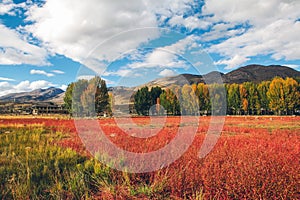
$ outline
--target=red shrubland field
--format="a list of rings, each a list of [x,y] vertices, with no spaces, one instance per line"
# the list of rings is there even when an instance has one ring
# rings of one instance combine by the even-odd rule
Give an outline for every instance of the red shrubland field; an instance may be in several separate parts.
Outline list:
[[[99,184],[97,189],[89,192],[93,198],[106,199],[116,198],[120,199],[133,198],[156,199],[244,199],[299,199],[300,165],[299,161],[300,153],[300,117],[289,116],[285,117],[277,116],[229,116],[225,118],[225,123],[219,139],[211,152],[205,158],[199,158],[199,152],[210,123],[210,117],[200,117],[197,132],[192,144],[184,154],[172,164],[157,171],[146,173],[133,174],[110,169],[109,183]],[[102,130],[113,143],[119,147],[128,151],[140,153],[146,153],[160,149],[173,140],[180,126],[190,127],[196,124],[180,124],[180,117],[168,117],[163,127],[156,135],[149,138],[137,138],[130,136],[123,131],[113,119],[102,119],[98,121]],[[51,143],[65,149],[72,149],[82,156],[92,159],[77,133],[73,120],[48,118],[31,118],[0,118],[0,127],[27,127],[40,124],[49,131],[63,133],[63,137],[56,138]],[[141,125],[141,131],[145,131],[145,126],[150,127],[154,130],[158,127],[154,124],[150,125],[150,119],[146,117],[132,118],[136,124]]]

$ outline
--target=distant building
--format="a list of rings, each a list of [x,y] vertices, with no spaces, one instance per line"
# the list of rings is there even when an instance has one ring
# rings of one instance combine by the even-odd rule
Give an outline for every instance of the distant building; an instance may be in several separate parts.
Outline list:
[[[52,114],[68,114],[68,111],[64,109],[61,105],[52,104],[48,103],[45,103],[41,104],[36,104],[32,106],[32,114],[35,115]]]
[[[28,103],[24,103],[22,104],[14,104],[13,109],[13,113],[18,114],[27,115],[32,114],[32,104]]]
[[[14,103],[0,103],[0,114],[6,114],[13,113],[14,107]]]
[[[5,102],[1,102],[0,105],[0,114],[4,114],[23,115],[31,115],[29,114],[36,115],[55,114],[68,114],[68,112],[62,105],[58,105],[53,103],[27,103],[19,103],[11,102],[9,103]]]

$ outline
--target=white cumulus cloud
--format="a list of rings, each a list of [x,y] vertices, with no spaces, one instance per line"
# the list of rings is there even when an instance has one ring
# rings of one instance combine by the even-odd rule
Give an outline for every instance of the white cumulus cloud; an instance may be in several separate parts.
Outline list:
[[[101,66],[102,61],[111,61],[124,52],[137,47],[142,43],[159,36],[158,30],[156,29],[157,25],[156,15],[148,9],[144,1],[139,0],[119,1],[101,0],[103,1],[93,0],[86,1],[76,0],[53,0],[45,2],[44,6],[32,6],[27,13],[27,20],[34,22],[25,27],[27,31],[33,34],[33,36],[42,41],[44,46],[52,52],[60,54],[79,62],[89,65],[89,67]],[[126,33],[127,30],[142,29],[135,32]],[[144,27],[154,27],[156,28],[142,30]],[[110,38],[109,42],[104,42]],[[89,60],[85,60],[88,55]]]
[[[216,62],[215,63],[215,64],[220,65],[226,65],[225,69],[232,69],[237,67],[238,66],[239,66],[249,60],[251,59],[242,56],[236,55],[235,56],[229,59],[225,60],[220,60]]]
[[[204,29],[204,30],[208,28],[211,24],[211,22],[198,18],[200,17],[195,16],[191,16],[184,18],[183,15],[175,15],[170,19],[168,23],[172,26],[174,27],[178,26],[182,26],[190,30],[199,29]]]
[[[169,69],[165,69],[159,73],[159,76],[168,77],[177,75],[178,74],[174,71]]]
[[[0,77],[0,81],[15,81],[15,79],[4,77]]]
[[[14,0],[2,0],[4,1],[0,2],[0,15],[6,15],[4,14],[11,15],[15,15],[15,12],[17,8],[24,8],[26,7],[26,3],[25,2],[16,4],[12,1]]]
[[[285,60],[297,60],[300,56],[300,37],[298,36],[300,31],[300,24],[299,20],[300,16],[300,1],[296,0],[272,0],[268,1],[252,0],[247,1],[225,0],[221,1],[215,0],[205,1],[203,9],[203,15],[213,15],[209,20],[216,24],[211,31],[203,35],[203,40],[207,41],[226,37],[226,39],[213,45],[209,48],[209,52],[213,53],[217,53],[225,58],[215,63],[221,64],[225,64],[227,69],[232,68],[236,68],[245,62],[250,60],[251,57],[269,55],[276,60],[284,59]]]
[[[56,74],[65,74],[65,72],[60,70],[52,70],[51,72],[55,73]]]
[[[46,65],[50,64],[46,61],[47,55],[47,51],[44,49],[35,45],[28,43],[26,40],[22,39],[22,35],[19,34],[19,33],[12,29],[7,28],[7,27],[2,24],[0,24],[0,60],[0,64],[7,65],[31,64],[34,65]]]
[[[52,77],[55,75],[52,73],[47,73],[46,71],[42,70],[38,70],[32,69],[30,72],[30,74],[33,74],[44,75],[48,77]]]
[[[68,86],[64,84],[59,87],[59,88],[65,91],[66,91],[66,90]]]
[[[181,56],[186,52],[190,50],[195,47],[195,42],[197,38],[198,37],[192,36],[188,36],[178,41],[173,44],[167,46],[159,47],[155,49],[151,52],[145,55],[142,61],[140,62],[135,62],[129,65],[128,64],[129,69],[150,68],[158,68],[156,67],[165,68],[180,68],[187,69],[188,67],[186,62],[180,59],[179,60],[179,55]]]
[[[201,30],[200,41],[206,44],[209,52],[218,55],[221,59],[214,63],[221,65],[225,65],[226,69],[235,68],[257,56],[269,56],[275,60],[283,60],[287,61],[298,60],[300,56],[300,39],[299,35],[300,29],[300,0],[271,0],[267,1],[255,0],[203,0],[204,6],[196,0],[165,0],[161,1],[137,0],[120,1],[102,0],[89,0],[85,1],[77,0],[46,0],[38,5],[35,1],[27,1],[18,5],[11,0],[2,0],[0,4],[0,15],[14,15],[19,8],[26,10],[25,14],[27,25],[15,29],[9,28],[0,23],[0,64],[11,65],[29,64],[34,65],[49,65],[48,56],[59,54],[85,65],[98,73],[102,73],[108,64],[121,56],[126,52],[133,50],[153,39],[157,38],[162,34],[157,27],[170,27],[176,30],[186,30],[190,33],[195,30]],[[114,73],[119,76],[126,76],[130,74],[123,70],[144,68],[163,67],[170,68],[183,67],[185,63],[172,54],[181,54],[196,43],[191,43],[191,35],[173,45],[156,49],[143,57],[143,61],[138,60]],[[54,70],[50,73],[36,72],[46,76],[65,73],[59,70]],[[197,8],[202,12],[196,12]]]
[[[298,69],[299,67],[299,65],[291,64],[286,64],[283,66],[286,66],[294,69]]]

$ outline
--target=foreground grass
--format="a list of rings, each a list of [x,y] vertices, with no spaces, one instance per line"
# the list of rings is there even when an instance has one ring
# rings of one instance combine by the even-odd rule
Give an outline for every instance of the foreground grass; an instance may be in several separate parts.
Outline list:
[[[28,128],[15,128],[11,127],[7,128],[0,128],[0,183],[0,199],[20,199],[53,198],[55,199],[71,197],[79,197],[90,194],[85,194],[85,189],[88,187],[84,181],[84,174],[80,170],[79,166],[86,163],[86,158],[79,155],[71,149],[63,149],[52,144],[52,143],[59,135],[51,133],[41,126],[32,126]]]
[[[131,185],[130,174],[115,171],[93,159],[79,154],[70,148],[63,148],[56,145],[56,142],[64,138],[61,132],[54,132],[40,125],[32,125],[28,126],[16,125],[9,125],[5,127],[0,125],[0,199],[97,199],[110,199],[123,198],[154,197],[154,194],[159,188],[155,186],[148,186],[144,184]],[[163,198],[163,193],[155,196],[160,199]]]
[[[2,119],[0,127],[0,199],[299,199],[299,160],[300,118],[285,117],[285,118],[227,117],[223,132],[213,151],[203,159],[199,159],[198,153],[204,138],[209,118],[203,118],[193,144],[182,157],[169,166],[155,172],[139,174],[133,174],[117,171],[103,165],[86,154],[82,152],[81,144],[70,120],[43,119]],[[125,149],[135,152],[141,152],[147,146],[153,146],[153,149],[160,148],[165,144],[164,140],[171,140],[176,131],[177,118],[170,118],[166,127],[161,134],[146,141],[141,140],[135,141],[122,133],[111,120],[101,120],[102,127],[109,134],[114,133],[113,142]],[[146,119],[137,119],[142,125],[148,123]]]

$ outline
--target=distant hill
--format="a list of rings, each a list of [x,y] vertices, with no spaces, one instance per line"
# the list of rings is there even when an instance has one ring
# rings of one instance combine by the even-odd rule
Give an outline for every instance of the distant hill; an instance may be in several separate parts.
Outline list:
[[[46,101],[60,103],[62,102],[63,98],[64,91],[61,89],[53,87],[49,87],[51,88],[43,89],[37,89],[30,92],[13,93],[0,97],[0,101],[5,102],[16,102],[20,103],[25,102],[41,102]]]
[[[143,86],[153,87],[154,86],[168,87],[174,84],[177,85],[183,85],[187,83],[191,84],[196,83],[217,83],[221,81],[224,83],[234,83],[253,82],[258,83],[262,81],[272,80],[274,77],[278,76],[283,78],[290,77],[300,77],[300,72],[291,68],[285,66],[273,65],[268,66],[258,65],[249,65],[237,69],[225,74],[218,72],[214,71],[204,75],[185,74],[169,77],[160,78],[150,82],[138,87],[139,88]]]
[[[264,66],[260,65],[247,65],[249,66],[242,67],[226,74],[223,77],[225,83],[234,83],[253,82],[258,83],[262,81],[270,80],[277,76],[284,78],[289,77],[300,77],[300,72],[291,68],[283,66],[277,65]]]

